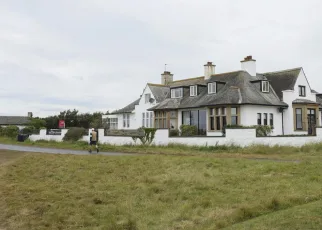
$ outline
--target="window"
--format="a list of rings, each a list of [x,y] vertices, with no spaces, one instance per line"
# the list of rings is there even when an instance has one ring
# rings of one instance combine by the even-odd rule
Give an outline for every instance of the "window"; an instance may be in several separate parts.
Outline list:
[[[273,115],[274,114],[270,113],[270,126],[273,127],[274,125],[273,119]]]
[[[182,114],[182,124],[185,125],[189,125],[196,126],[197,128],[197,135],[206,135],[206,110],[192,110],[190,111],[183,111]]]
[[[231,125],[238,125],[238,118],[237,109],[236,107],[232,107],[231,110]]]
[[[268,119],[267,115],[269,114],[265,113],[264,114],[264,125],[267,126],[267,120],[268,122],[267,118]]]
[[[222,130],[222,126],[223,127],[227,125],[226,111],[226,108],[224,107],[217,107],[219,108],[210,109],[210,126],[210,130]]]
[[[303,129],[302,122],[302,109],[298,108],[296,110],[296,128],[297,130],[301,130]]]
[[[145,125],[145,113],[142,113],[142,127],[146,126]]]
[[[161,111],[157,111],[159,112],[155,112],[155,128],[161,129],[162,128],[168,128],[167,121],[167,112]]]
[[[123,114],[123,128],[127,128],[125,127],[129,128],[130,126],[130,114]]]
[[[149,112],[146,112],[146,123],[145,127],[147,127],[148,129],[149,125]]]
[[[267,81],[262,81],[262,89],[261,87],[262,91],[263,92],[269,92],[269,82]]]
[[[197,96],[197,87],[195,84],[194,86],[190,86],[190,96]]]
[[[174,88],[176,89],[171,89],[171,98],[181,98],[183,95],[183,89],[181,88]]]
[[[261,125],[261,113],[257,113],[257,125]]]
[[[150,112],[150,128],[153,128],[153,112]]]
[[[213,83],[208,83],[208,94],[216,93],[216,82],[211,82]]]
[[[301,96],[305,97],[306,95],[306,90],[305,86],[299,86],[299,96]]]
[[[146,104],[150,102],[151,94],[147,93],[149,94],[145,94],[145,102]]]
[[[110,118],[109,121],[109,128],[112,129],[118,129],[118,118]]]

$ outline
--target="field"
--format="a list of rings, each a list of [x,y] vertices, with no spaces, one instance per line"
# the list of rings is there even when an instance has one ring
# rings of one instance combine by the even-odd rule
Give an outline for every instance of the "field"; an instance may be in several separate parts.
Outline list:
[[[183,156],[163,155],[113,156],[88,155],[84,156],[66,155],[57,155],[0,151],[0,221],[0,229],[116,229],[316,229],[322,229],[322,163],[320,155],[315,152],[307,155],[297,152],[297,158],[302,161],[284,161],[249,159],[244,159],[242,154],[236,154],[234,158],[224,158],[207,155]]]

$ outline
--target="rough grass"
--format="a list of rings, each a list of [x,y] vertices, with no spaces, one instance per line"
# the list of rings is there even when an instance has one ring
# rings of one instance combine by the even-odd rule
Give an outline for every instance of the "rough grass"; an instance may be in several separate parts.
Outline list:
[[[27,154],[8,164],[0,166],[4,172],[0,178],[0,229],[154,229],[219,229],[259,218],[269,217],[274,212],[321,200],[322,196],[322,178],[321,161],[304,161],[300,163],[263,161],[253,161],[242,159],[217,159],[205,156],[166,156],[162,155],[136,156],[85,156],[38,154]],[[300,221],[304,230],[310,227],[310,220],[315,217],[308,214]],[[291,221],[282,229],[296,229]],[[280,226],[269,218],[266,222],[276,226]],[[260,225],[260,220],[253,225]]]
[[[137,145],[125,145],[121,146],[105,144],[100,144],[100,150],[104,152],[115,152],[132,153],[151,154],[174,155],[210,155],[218,157],[234,157],[238,156],[247,158],[248,157],[269,158],[284,159],[301,160],[305,159],[309,160],[318,158],[322,161],[322,142],[318,143],[308,144],[301,147],[283,146],[277,146],[255,145],[243,148],[234,145],[202,146],[191,146],[179,144],[170,144],[167,146],[159,146],[151,145],[153,146]],[[24,142],[18,142],[12,139],[0,137],[0,143],[9,144],[16,144],[20,145],[53,148],[79,150],[88,150],[89,146],[87,142],[82,141],[72,142],[61,142],[40,140],[34,142],[27,140]]]

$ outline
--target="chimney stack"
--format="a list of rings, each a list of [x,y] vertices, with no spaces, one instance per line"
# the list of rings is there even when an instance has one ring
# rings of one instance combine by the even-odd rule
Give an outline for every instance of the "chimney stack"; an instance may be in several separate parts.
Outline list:
[[[28,112],[28,117],[31,118],[33,117],[33,113],[32,112]]]
[[[173,81],[173,73],[172,75],[170,71],[163,71],[165,72],[161,74],[161,84],[163,85],[167,85],[171,82]]]
[[[241,61],[241,69],[248,72],[251,76],[256,76],[256,60],[253,59],[252,56],[248,56],[244,58],[245,59]]]
[[[215,74],[215,65],[212,64],[212,62],[206,62],[208,63],[204,65],[204,72],[205,80],[209,79],[211,76]]]

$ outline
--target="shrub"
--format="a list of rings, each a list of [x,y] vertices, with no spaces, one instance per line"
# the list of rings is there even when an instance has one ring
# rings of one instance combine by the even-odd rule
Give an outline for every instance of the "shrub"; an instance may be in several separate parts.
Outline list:
[[[22,135],[23,134],[25,134],[30,135],[34,133],[35,128],[33,126],[29,126],[24,128],[21,130]]]
[[[181,132],[181,136],[196,136],[198,133],[197,127],[196,126],[188,125],[182,125],[180,126]]]
[[[142,127],[142,128],[137,129],[139,130],[143,130],[144,132],[144,136],[142,137],[143,136],[138,137],[140,136],[133,136],[132,139],[133,139],[135,143],[137,138],[139,139],[140,139],[140,140],[143,145],[147,145],[151,144],[154,139],[155,135],[157,129],[155,128],[146,128]]]
[[[2,134],[2,136],[4,136],[12,138],[16,138],[19,132],[19,128],[17,126],[9,125],[11,126],[3,127],[1,132]]]
[[[272,130],[271,126],[263,125],[259,125],[255,126],[256,128],[256,135],[260,137],[267,136],[270,134],[271,134]]]
[[[86,133],[86,130],[84,128],[78,127],[73,127],[75,128],[70,128],[65,135],[63,139],[63,141],[77,141],[83,137]]]
[[[171,137],[175,136],[179,136],[179,130],[177,129],[173,129],[175,130],[170,130],[169,135]]]

